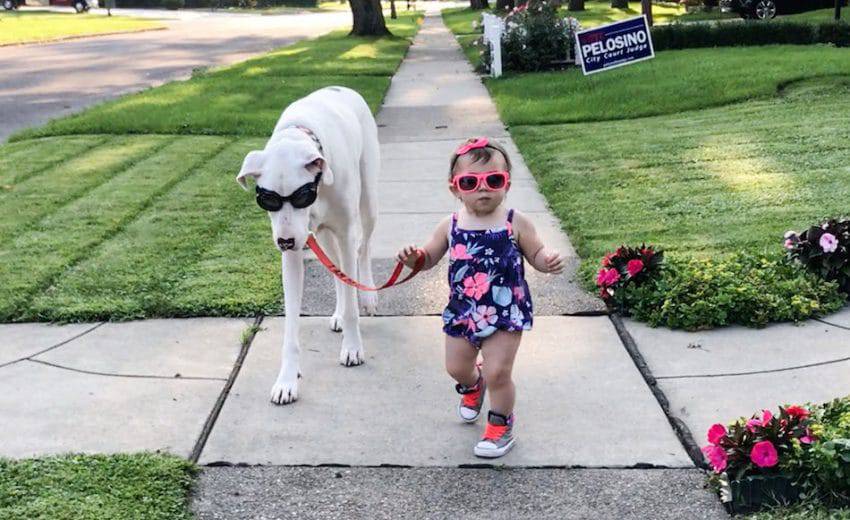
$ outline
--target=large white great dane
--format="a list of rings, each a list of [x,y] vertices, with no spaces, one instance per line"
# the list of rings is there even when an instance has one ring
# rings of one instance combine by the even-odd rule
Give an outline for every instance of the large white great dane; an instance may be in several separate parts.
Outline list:
[[[356,91],[336,86],[321,89],[289,105],[281,115],[265,148],[247,153],[236,180],[247,190],[247,177],[256,178],[257,203],[269,213],[274,243],[282,253],[282,273],[284,291],[285,325],[280,372],[271,390],[271,401],[276,404],[287,404],[297,399],[300,373],[299,318],[302,300],[304,273],[304,246],[310,231],[315,231],[321,244],[344,272],[370,286],[374,286],[371,265],[370,243],[377,216],[377,179],[380,166],[380,154],[376,123],[366,102]],[[336,307],[330,322],[330,329],[344,333],[339,360],[345,366],[360,365],[365,359],[359,325],[358,290],[335,279]],[[361,301],[366,313],[374,314],[377,299],[374,292],[362,292]]]

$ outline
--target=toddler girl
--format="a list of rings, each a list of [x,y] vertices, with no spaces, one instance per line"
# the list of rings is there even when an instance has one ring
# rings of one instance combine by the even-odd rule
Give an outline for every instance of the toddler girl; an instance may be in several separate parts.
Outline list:
[[[397,259],[412,267],[420,253],[426,256],[423,269],[430,269],[449,251],[449,302],[442,315],[446,337],[446,367],[449,375],[457,381],[456,391],[462,395],[458,409],[460,419],[471,424],[479,417],[486,389],[490,390],[490,408],[485,433],[474,449],[475,455],[489,458],[502,456],[512,448],[515,441],[513,433],[515,389],[512,379],[512,369],[523,331],[530,330],[532,325],[532,301],[524,275],[523,257],[538,271],[557,274],[563,271],[563,260],[559,253],[544,246],[529,219],[521,213],[502,206],[510,185],[511,163],[506,151],[498,144],[485,138],[469,139],[455,151],[450,164],[449,189],[462,203],[460,210],[442,220],[422,250],[411,244],[398,252]],[[476,365],[479,350],[484,361]]]

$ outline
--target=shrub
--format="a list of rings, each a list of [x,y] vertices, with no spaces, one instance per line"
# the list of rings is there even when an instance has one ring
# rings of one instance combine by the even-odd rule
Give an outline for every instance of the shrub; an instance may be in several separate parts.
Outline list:
[[[694,330],[737,324],[753,327],[761,327],[772,321],[796,321],[837,311],[843,306],[845,299],[835,282],[825,282],[815,275],[785,261],[781,258],[771,258],[740,253],[718,260],[706,259],[668,258],[659,276],[649,279],[645,284],[625,286],[621,305],[637,319],[656,326]]]
[[[846,294],[850,294],[850,219],[830,219],[799,234],[790,230],[785,236],[785,244],[789,258],[826,280],[836,282],[840,290]]]
[[[795,446],[791,457],[781,466],[784,472],[794,475],[796,484],[803,492],[804,498],[824,503],[831,506],[843,506],[850,505],[850,396],[842,399],[836,399],[813,410],[814,423],[812,430],[818,441],[809,447]]]
[[[182,8],[186,5],[184,0],[162,0],[162,6],[166,8],[166,9],[175,10]]]
[[[654,51],[676,49],[733,46],[753,46],[777,44],[787,44],[804,45],[822,43],[844,46],[850,45],[850,24],[842,21],[834,21],[817,24],[789,21],[759,21],[752,20],[733,23],[712,24],[706,23],[684,24],[677,23],[655,26],[651,29]]]
[[[571,18],[561,18],[554,3],[544,0],[537,2],[523,4],[512,10],[505,18],[505,30],[502,36],[501,49],[503,70],[520,71],[539,71],[565,67],[569,62],[574,39],[573,32],[578,29],[578,22]],[[482,68],[488,70],[490,62],[490,50],[488,45],[482,52]]]

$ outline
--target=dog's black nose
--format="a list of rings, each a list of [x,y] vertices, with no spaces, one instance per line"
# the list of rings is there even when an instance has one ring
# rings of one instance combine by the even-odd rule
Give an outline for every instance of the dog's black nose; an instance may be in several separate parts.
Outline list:
[[[282,238],[278,238],[277,241],[278,246],[283,250],[287,250],[294,249],[295,245],[294,244],[294,238],[290,238],[286,239]]]

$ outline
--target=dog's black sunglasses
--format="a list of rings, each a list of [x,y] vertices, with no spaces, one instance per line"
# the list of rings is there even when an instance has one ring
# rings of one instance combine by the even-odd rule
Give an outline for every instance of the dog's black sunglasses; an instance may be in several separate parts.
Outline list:
[[[287,197],[279,195],[277,192],[256,186],[256,200],[259,206],[264,210],[272,212],[280,210],[285,202],[289,202],[294,208],[301,209],[305,208],[313,204],[317,197],[318,186],[323,172],[320,171],[312,182],[305,184],[293,191],[291,195]]]

